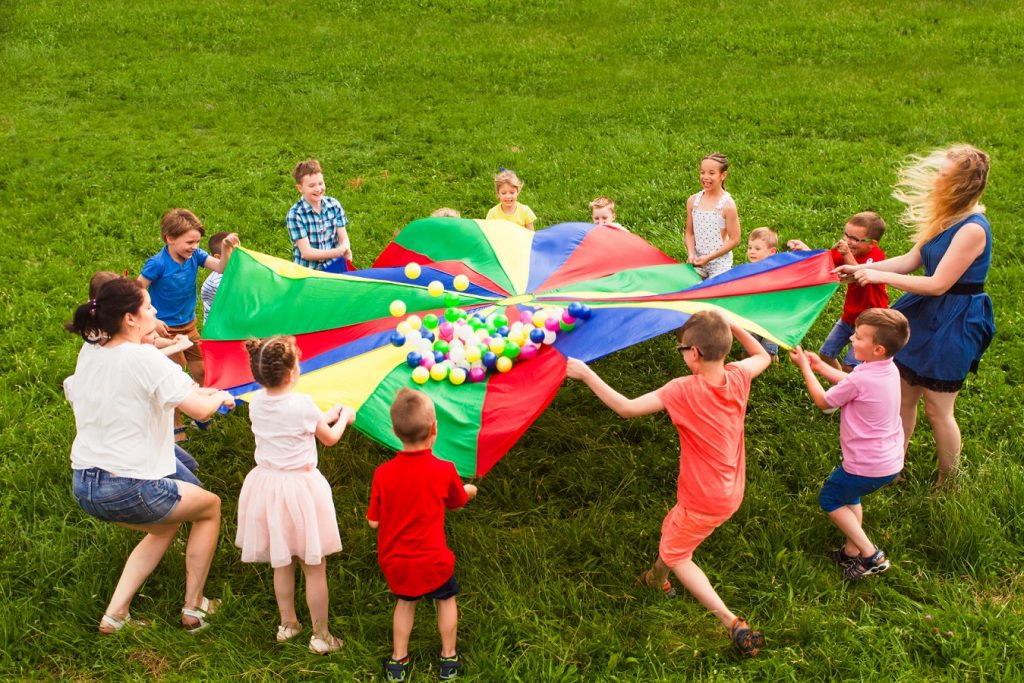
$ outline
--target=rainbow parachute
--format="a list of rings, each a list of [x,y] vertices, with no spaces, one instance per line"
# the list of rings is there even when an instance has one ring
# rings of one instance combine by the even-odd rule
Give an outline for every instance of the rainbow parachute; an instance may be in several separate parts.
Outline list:
[[[205,326],[202,348],[208,385],[226,388],[243,400],[256,388],[242,343],[247,338],[283,334],[294,335],[302,352],[301,377],[296,390],[310,394],[323,409],[339,402],[357,409],[356,429],[392,448],[400,445],[391,430],[389,407],[397,389],[408,386],[423,390],[435,401],[439,425],[435,454],[453,462],[462,476],[484,476],[549,404],[565,376],[566,357],[589,361],[680,327],[694,311],[715,307],[743,327],[787,348],[800,341],[838,286],[827,252],[782,253],[758,263],[739,266],[718,277],[702,282],[691,266],[678,263],[634,234],[603,226],[570,222],[533,233],[508,222],[429,217],[409,224],[381,254],[372,268],[340,275],[322,273],[246,249],[234,250]],[[584,303],[592,314],[572,332],[558,335],[552,344],[540,344],[529,360],[520,360],[507,372],[489,372],[483,381],[455,385],[446,380],[415,384],[407,361],[410,348],[392,344],[398,319],[389,310],[396,299],[404,302],[408,314],[444,316],[445,305],[428,291],[428,282],[439,281],[447,292],[455,292],[455,277],[466,275],[470,285],[458,293],[458,306],[469,314],[501,313],[517,321],[523,312]],[[419,263],[422,271],[414,281],[406,276],[406,264]]]

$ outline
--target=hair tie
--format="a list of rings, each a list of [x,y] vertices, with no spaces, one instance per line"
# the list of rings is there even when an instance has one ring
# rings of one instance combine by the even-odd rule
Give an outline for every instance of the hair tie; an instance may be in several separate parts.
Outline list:
[[[97,303],[96,299],[90,299],[87,303],[89,306],[89,311],[90,315],[95,315],[97,308]]]
[[[499,166],[499,171],[502,172],[515,172],[503,166]]]

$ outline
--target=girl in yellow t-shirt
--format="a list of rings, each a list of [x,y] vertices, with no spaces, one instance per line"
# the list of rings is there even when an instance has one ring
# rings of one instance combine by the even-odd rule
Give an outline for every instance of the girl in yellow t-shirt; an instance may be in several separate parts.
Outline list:
[[[514,171],[507,169],[502,169],[500,173],[495,176],[495,188],[500,203],[489,210],[486,216],[486,220],[506,220],[533,231],[536,217],[533,211],[527,206],[518,201],[518,196],[522,188],[523,184]]]

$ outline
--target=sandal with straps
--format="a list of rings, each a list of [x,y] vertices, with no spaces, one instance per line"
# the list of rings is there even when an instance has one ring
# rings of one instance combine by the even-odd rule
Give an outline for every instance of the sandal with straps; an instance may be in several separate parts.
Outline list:
[[[734,620],[729,630],[731,639],[734,645],[744,657],[755,657],[764,645],[764,638],[763,633],[751,629],[746,619],[737,616]]]
[[[290,624],[280,624],[277,630],[276,639],[279,643],[287,642],[302,632],[302,625],[297,622],[294,625]]]
[[[203,597],[198,605],[194,608],[183,608],[181,612],[183,619],[187,618],[195,620],[195,624],[188,624],[182,621],[182,626],[188,633],[195,633],[206,628],[209,624],[206,620],[207,617],[215,613],[221,604],[219,599],[210,599]]]
[[[105,612],[97,629],[99,633],[106,635],[111,635],[118,632],[127,627],[135,628],[149,626],[151,622],[132,618],[128,613],[123,619],[106,613]]]
[[[319,636],[314,633],[311,637],[309,643],[309,650],[315,654],[326,655],[338,651],[343,647],[343,641],[329,633],[324,637]]]

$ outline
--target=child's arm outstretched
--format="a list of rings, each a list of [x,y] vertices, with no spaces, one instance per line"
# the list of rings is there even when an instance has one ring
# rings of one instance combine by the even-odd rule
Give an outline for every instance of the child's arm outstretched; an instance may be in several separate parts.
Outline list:
[[[832,411],[836,408],[825,401],[825,390],[814,373],[817,371],[831,383],[836,384],[845,378],[847,374],[824,363],[817,354],[805,351],[798,346],[790,351],[790,358],[800,369],[812,400],[818,408],[824,411]]]
[[[772,357],[756,339],[747,331],[730,321],[730,328],[733,335],[750,357],[735,362],[746,368],[750,373],[752,378],[757,376],[770,366],[772,362]]]
[[[222,241],[221,254],[220,258],[209,256],[204,264],[205,267],[214,272],[223,273],[226,267],[229,258],[234,248],[240,245],[240,241],[237,233],[231,233]]]
[[[650,392],[634,399],[628,399],[607,384],[586,363],[574,358],[569,358],[567,364],[567,376],[584,382],[602,402],[622,417],[627,418],[650,414],[663,410],[664,406],[655,392]]]
[[[356,415],[355,411],[348,407],[337,404],[327,411],[317,425],[315,433],[317,439],[326,446],[333,446],[339,441],[347,426],[355,421]]]

